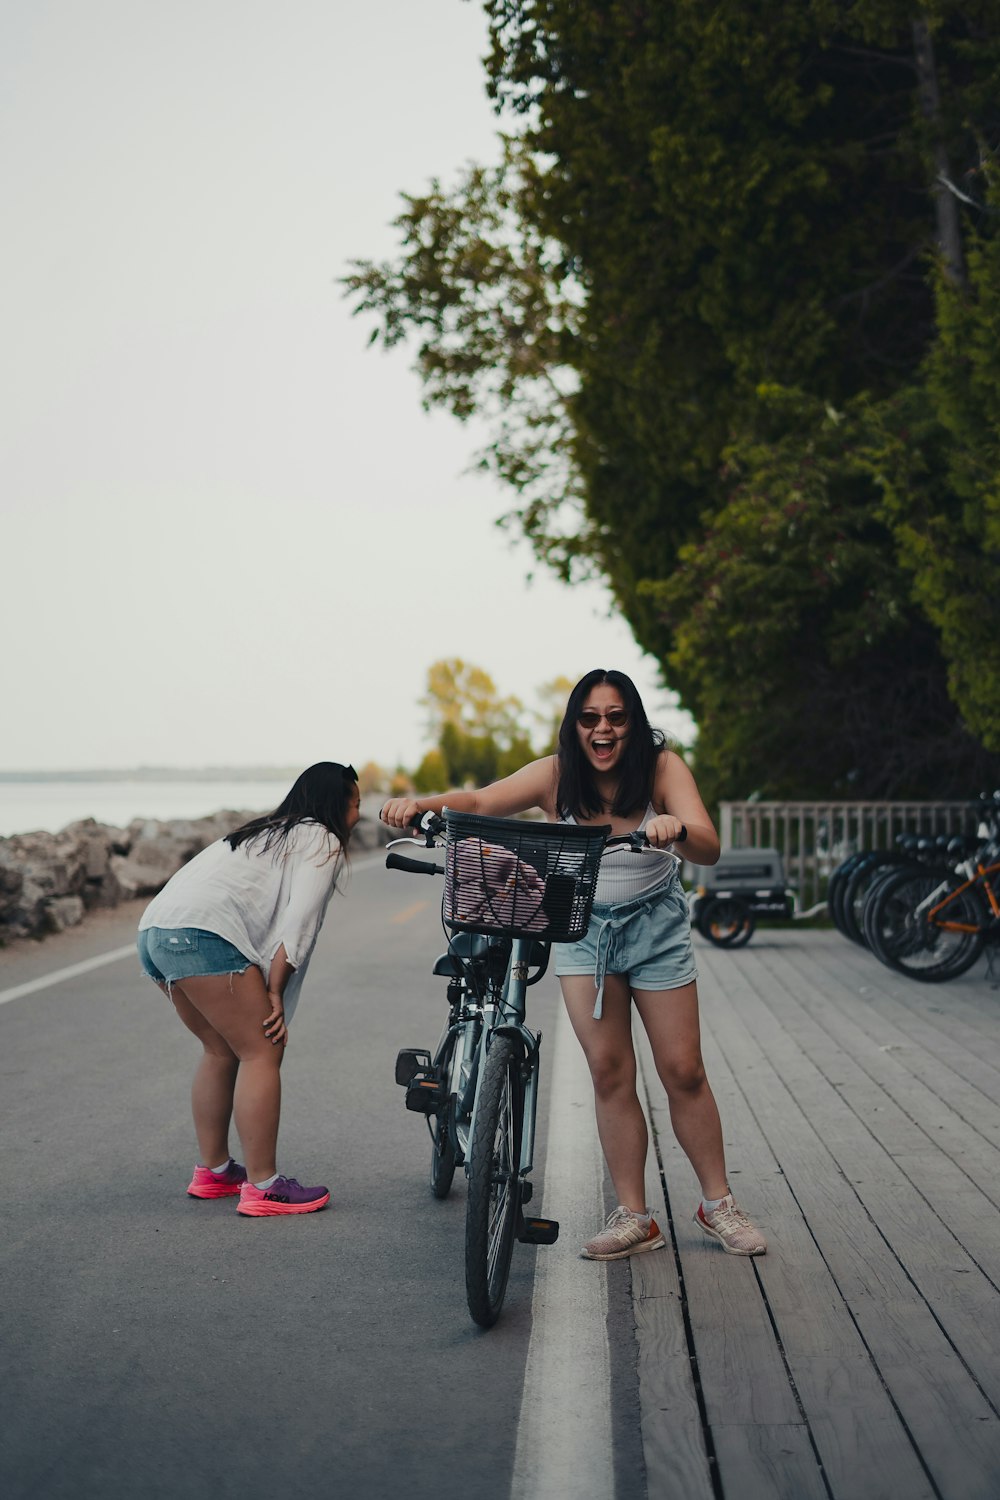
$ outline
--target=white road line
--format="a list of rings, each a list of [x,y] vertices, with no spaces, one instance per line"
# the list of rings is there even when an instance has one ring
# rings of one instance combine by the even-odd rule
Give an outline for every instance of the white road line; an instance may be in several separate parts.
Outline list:
[[[608,1500],[614,1493],[610,1391],[610,1361],[607,1332],[607,1268],[578,1258],[579,1246],[595,1233],[603,1218],[603,1172],[589,1071],[564,1009],[559,1004],[552,1049],[543,1048],[542,1086],[550,1089],[550,1116],[545,1172],[545,1208],[561,1222],[558,1242],[537,1252],[532,1319],[510,1500]]]
[[[105,953],[49,973],[37,979],[29,981],[0,992],[0,1005],[79,976],[131,955],[138,961],[135,942],[128,945]]]

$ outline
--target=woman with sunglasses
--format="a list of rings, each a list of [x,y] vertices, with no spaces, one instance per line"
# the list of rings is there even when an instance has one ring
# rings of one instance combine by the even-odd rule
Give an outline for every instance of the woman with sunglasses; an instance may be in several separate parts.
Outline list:
[[[357,774],[351,766],[323,761],[304,770],[275,811],[254,819],[202,851],[177,872],[148,906],[139,923],[138,946],[141,968],[171,1000],[182,1023],[200,1040],[203,1050],[192,1089],[192,1110],[201,1158],[186,1192],[195,1199],[238,1197],[238,1213],[252,1217],[307,1213],[322,1209],[331,1197],[326,1186],[303,1187],[297,1180],[277,1173],[276,1148],[281,1098],[280,1069],[294,1008],[352,833],[360,817]],[[230,1123],[234,1120],[247,1166],[235,1162],[229,1152]]]
[[[503,818],[538,807],[550,821],[610,826],[614,835],[639,829],[667,859],[643,858],[626,849],[610,850],[602,862],[589,932],[579,943],[554,946],[555,966],[570,1019],[590,1066],[601,1143],[618,1202],[602,1231],[582,1248],[586,1259],[612,1260],[658,1248],[666,1243],[647,1205],[644,1174],[648,1136],[637,1090],[637,1067],[630,1024],[633,1003],[647,1032],[658,1073],[667,1093],[673,1129],[698,1178],[703,1196],[694,1216],[699,1227],[732,1255],[764,1254],[767,1242],[734,1201],[727,1178],[720,1116],[702,1062],[695,965],[688,912],[674,842],[684,836],[684,855],[695,864],[714,865],[720,854],[719,839],[690,771],[649,722],[638,691],[625,673],[596,669],[586,674],[572,691],[559,732],[558,751],[487,787],[426,797],[393,799],[382,808],[381,819],[392,827],[405,828],[416,813],[445,808]]]

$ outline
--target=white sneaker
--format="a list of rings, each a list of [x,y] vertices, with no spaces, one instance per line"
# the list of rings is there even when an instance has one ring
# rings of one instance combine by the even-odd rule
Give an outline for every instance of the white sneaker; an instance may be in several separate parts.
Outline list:
[[[716,1209],[708,1214],[700,1203],[694,1217],[695,1221],[704,1232],[719,1241],[728,1253],[746,1256],[754,1256],[766,1253],[767,1245],[766,1239],[745,1214],[736,1204],[734,1197],[730,1194],[723,1198]]]
[[[664,1238],[652,1216],[640,1216],[623,1205],[618,1205],[611,1213],[602,1232],[582,1247],[581,1255],[585,1258],[603,1261],[610,1261],[662,1247],[665,1243]]]

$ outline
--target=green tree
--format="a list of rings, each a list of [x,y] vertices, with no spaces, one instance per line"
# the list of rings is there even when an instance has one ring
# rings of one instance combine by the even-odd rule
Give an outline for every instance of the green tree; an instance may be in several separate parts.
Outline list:
[[[700,722],[699,780],[711,800],[733,783],[766,796],[961,796],[990,780],[996,767],[956,717],[948,692],[946,667],[934,630],[911,598],[910,581],[898,563],[888,508],[880,503],[878,483],[898,448],[886,444],[885,411],[861,401],[839,412],[780,390],[761,390],[760,439],[726,454],[727,503],[707,521],[701,538],[683,548],[674,574],[648,591],[667,621],[674,643],[669,660],[670,677],[682,687]]]
[[[932,554],[960,508],[985,595],[996,595],[996,556],[984,545],[991,503],[958,499],[967,435],[937,402],[970,378],[954,350],[980,347],[975,407],[995,440],[995,288],[986,269],[998,221],[982,207],[988,163],[1000,140],[1000,38],[993,4],[930,0],[918,11],[895,0],[730,0],[709,7],[683,0],[485,0],[492,41],[488,78],[499,107],[516,126],[494,171],[472,170],[455,193],[408,198],[398,262],[356,267],[348,286],[387,344],[416,334],[426,394],[463,417],[480,410],[497,424],[485,461],[515,490],[515,517],[541,555],[567,578],[589,566],[606,578],[641,644],[660,660],[701,726],[699,756],[711,762],[720,792],[745,793],[757,726],[738,709],[746,688],[727,651],[696,658],[679,606],[691,578],[731,525],[742,534],[746,493],[733,497],[734,472],[752,474],[760,516],[782,506],[793,456],[780,439],[801,436],[803,411],[866,405],[867,471],[851,472],[850,488],[874,519],[857,541],[876,578],[893,574],[892,609],[877,627],[878,650],[905,656],[930,644],[953,696],[980,736],[991,734],[987,705],[997,701],[1000,678],[978,649],[973,670],[961,663],[970,639],[954,589],[963,564],[933,579]],[[832,705],[867,700],[860,722],[876,723],[885,674],[858,671],[864,650],[839,649],[842,596],[832,589],[812,606]],[[940,757],[963,730],[956,708],[930,698],[924,754],[901,753],[900,785],[934,791],[953,763]],[[759,552],[756,589],[748,596],[728,568],[721,575],[766,638],[773,607],[795,618],[802,595],[779,554]],[[764,698],[789,704],[783,723],[794,737],[808,721],[816,682],[812,657],[793,674],[782,657],[766,654],[754,672]],[[896,402],[918,407],[934,447],[924,475],[888,442]],[[858,752],[835,762],[860,793],[886,780],[857,736]],[[835,496],[847,480],[822,435]],[[809,508],[821,545],[823,506]],[[968,252],[961,239],[973,223],[979,238]],[[814,781],[803,753],[798,782]],[[762,387],[787,399],[760,401]]]
[[[449,658],[435,661],[428,670],[426,691],[420,703],[426,711],[431,734],[437,738],[447,726],[509,741],[517,733],[523,706],[518,698],[511,696],[501,697],[492,678],[482,669],[459,658]]]
[[[881,428],[882,448],[878,473],[904,568],[912,579],[914,597],[938,633],[952,697],[973,732],[992,752],[1000,752],[1000,643],[996,629],[998,583],[1000,579],[1000,236],[979,232],[969,238],[967,285],[957,285],[943,276],[939,283],[939,334],[927,362],[924,382],[884,409]],[[995,209],[1000,209],[1000,180],[994,178],[989,195]]]
[[[522,724],[525,710],[517,697],[500,695],[492,678],[484,670],[457,657],[437,661],[428,669],[427,688],[421,702],[427,712],[429,730],[435,742],[415,774],[414,783],[419,792],[439,791],[449,786],[484,785],[512,772],[537,755]]]

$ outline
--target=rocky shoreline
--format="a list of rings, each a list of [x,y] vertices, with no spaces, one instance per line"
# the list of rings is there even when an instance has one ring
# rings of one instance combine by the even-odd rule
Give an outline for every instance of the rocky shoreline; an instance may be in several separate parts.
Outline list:
[[[154,895],[187,860],[256,814],[247,811],[225,810],[206,817],[175,820],[135,819],[124,829],[85,819],[71,823],[57,833],[35,832],[0,837],[0,946],[16,938],[40,938],[79,924],[90,911],[112,908],[123,902]],[[390,836],[377,821],[377,807],[366,809],[352,836],[351,849],[376,849]]]

